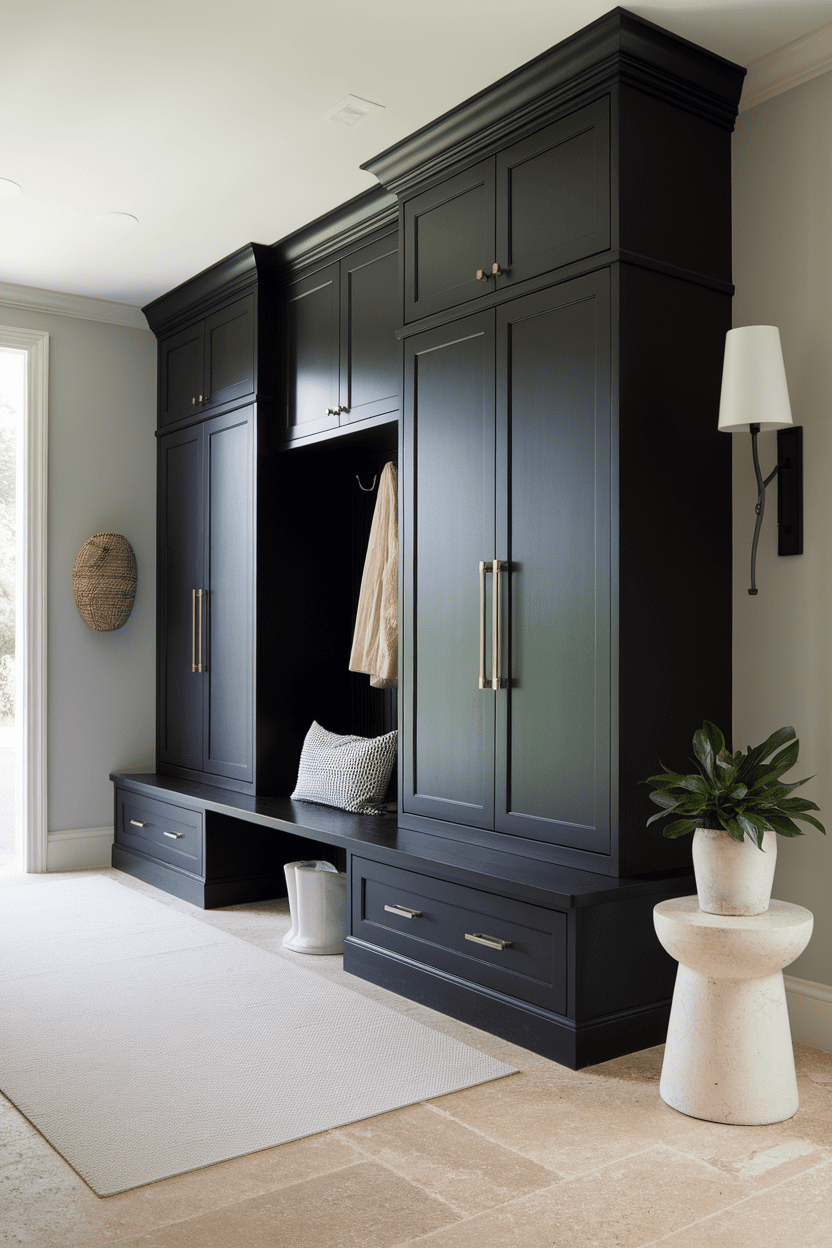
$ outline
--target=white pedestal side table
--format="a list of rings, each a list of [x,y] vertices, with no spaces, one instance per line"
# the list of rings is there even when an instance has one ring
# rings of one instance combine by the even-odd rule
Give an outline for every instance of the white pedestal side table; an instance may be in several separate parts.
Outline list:
[[[674,991],[660,1085],[661,1098],[673,1108],[699,1119],[741,1125],[771,1124],[794,1116],[799,1106],[789,1019],[782,972],[805,948],[812,934],[813,916],[809,910],[791,903],[772,901],[767,912],[751,917],[728,917],[701,912],[697,895],[663,901],[654,908],[654,926],[661,944],[679,964]]]

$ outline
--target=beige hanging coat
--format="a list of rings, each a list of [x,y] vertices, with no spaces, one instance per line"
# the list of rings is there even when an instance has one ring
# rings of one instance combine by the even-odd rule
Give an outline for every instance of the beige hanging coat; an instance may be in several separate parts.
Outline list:
[[[355,630],[349,665],[350,670],[370,674],[373,687],[388,687],[397,683],[398,659],[398,513],[396,468],[391,462],[384,467],[380,478],[362,579]]]

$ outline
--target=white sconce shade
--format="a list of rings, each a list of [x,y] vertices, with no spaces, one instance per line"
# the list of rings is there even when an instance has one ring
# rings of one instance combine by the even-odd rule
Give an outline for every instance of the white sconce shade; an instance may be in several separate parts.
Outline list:
[[[728,331],[726,338],[718,428],[726,432],[749,432],[753,423],[762,432],[784,428],[793,424],[779,330],[776,326],[747,326]]]

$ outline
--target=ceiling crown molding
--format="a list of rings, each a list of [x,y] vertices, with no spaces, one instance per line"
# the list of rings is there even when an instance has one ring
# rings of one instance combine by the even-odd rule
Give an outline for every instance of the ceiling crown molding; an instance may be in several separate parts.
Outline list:
[[[824,73],[832,69],[832,22],[753,62],[748,67],[748,72],[739,108],[741,112]]]
[[[148,326],[146,318],[140,308],[127,304],[95,298],[0,282],[0,307],[14,307],[31,311],[68,316],[146,330]]]

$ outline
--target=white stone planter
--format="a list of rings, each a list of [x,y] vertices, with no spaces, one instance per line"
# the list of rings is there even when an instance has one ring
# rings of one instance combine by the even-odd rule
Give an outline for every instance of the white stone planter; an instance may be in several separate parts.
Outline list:
[[[768,830],[764,833],[762,852],[747,835],[740,843],[723,830],[697,828],[693,838],[693,862],[700,910],[706,913],[728,916],[751,916],[761,914],[768,910],[771,895],[777,850],[777,834]]]

